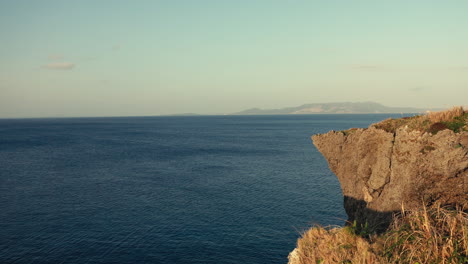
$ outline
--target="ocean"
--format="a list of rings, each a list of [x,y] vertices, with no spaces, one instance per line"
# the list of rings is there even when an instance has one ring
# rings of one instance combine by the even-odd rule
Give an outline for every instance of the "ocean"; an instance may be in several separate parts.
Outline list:
[[[387,114],[348,115],[227,116],[78,118],[12,119],[0,119],[0,263],[214,263],[256,264],[287,263],[287,257],[302,232],[314,224],[329,225],[343,225],[346,218],[339,183],[309,138],[313,134],[364,126],[391,116]]]

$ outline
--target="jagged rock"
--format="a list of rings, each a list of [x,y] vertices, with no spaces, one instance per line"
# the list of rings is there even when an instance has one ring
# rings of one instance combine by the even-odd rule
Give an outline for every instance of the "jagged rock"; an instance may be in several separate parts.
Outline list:
[[[344,132],[338,132],[332,131],[325,134],[316,135],[312,137],[314,144],[327,160],[330,168],[337,176],[340,182],[344,198],[344,206],[350,222],[356,221],[363,225],[367,223],[377,230],[383,230],[390,221],[392,213],[399,211],[403,208],[414,209],[424,204],[439,203],[443,205],[457,205],[468,209],[468,132],[455,133],[447,129],[434,134],[409,129],[408,126],[397,128],[395,132],[389,132],[372,126],[367,129],[355,129]]]

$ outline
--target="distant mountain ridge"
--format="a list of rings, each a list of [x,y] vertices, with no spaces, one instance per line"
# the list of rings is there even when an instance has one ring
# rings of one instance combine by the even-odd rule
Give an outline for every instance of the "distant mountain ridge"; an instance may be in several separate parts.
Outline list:
[[[422,113],[430,109],[406,107],[388,107],[378,103],[372,102],[339,102],[335,103],[319,103],[305,104],[300,106],[277,109],[264,109],[254,108],[231,114],[234,115],[278,115],[301,114],[356,114],[379,113]]]

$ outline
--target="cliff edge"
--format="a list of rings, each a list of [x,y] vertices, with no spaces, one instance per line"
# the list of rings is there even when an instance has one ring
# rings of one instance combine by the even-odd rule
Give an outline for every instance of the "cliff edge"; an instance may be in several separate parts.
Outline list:
[[[339,179],[344,197],[344,207],[348,216],[348,224],[344,227],[326,228],[315,226],[302,234],[297,243],[297,247],[289,254],[289,264],[342,263],[382,264],[407,263],[468,263],[468,112],[461,107],[456,107],[451,110],[406,118],[396,119],[388,119],[372,125],[365,129],[351,129],[344,131],[334,131],[312,136],[313,142],[326,159],[330,168]]]
[[[373,125],[366,129],[352,129],[345,131],[332,131],[327,133],[312,136],[313,143],[326,159],[330,168],[338,177],[344,197],[344,205],[349,222],[369,225],[378,231],[384,231],[390,222],[392,214],[404,208],[411,210],[422,206],[434,204],[460,206],[468,209],[468,137],[467,126],[468,114],[460,107],[448,111],[400,119],[389,119]]]

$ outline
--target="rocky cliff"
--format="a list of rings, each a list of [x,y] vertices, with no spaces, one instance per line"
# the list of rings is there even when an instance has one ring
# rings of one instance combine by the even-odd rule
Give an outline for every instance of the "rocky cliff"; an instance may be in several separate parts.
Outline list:
[[[466,235],[468,228],[468,112],[461,107],[456,107],[451,110],[406,118],[384,120],[365,129],[351,129],[344,131],[333,131],[312,137],[314,144],[326,159],[331,169],[339,179],[344,197],[344,205],[350,225],[342,228],[324,228],[316,226],[303,233],[298,240],[296,249],[288,256],[289,264],[337,263],[389,263],[468,263],[468,241]]]
[[[376,230],[383,231],[391,220],[391,215],[402,208],[411,209],[436,203],[443,205],[455,205],[468,208],[468,132],[466,132],[466,121],[468,114],[460,108],[456,114],[440,117],[422,116],[397,120],[389,120],[373,125],[366,129],[352,129],[345,131],[335,131],[312,136],[313,143],[326,159],[330,168],[339,179],[344,197],[344,206],[351,223],[355,221],[362,226],[366,223]]]

